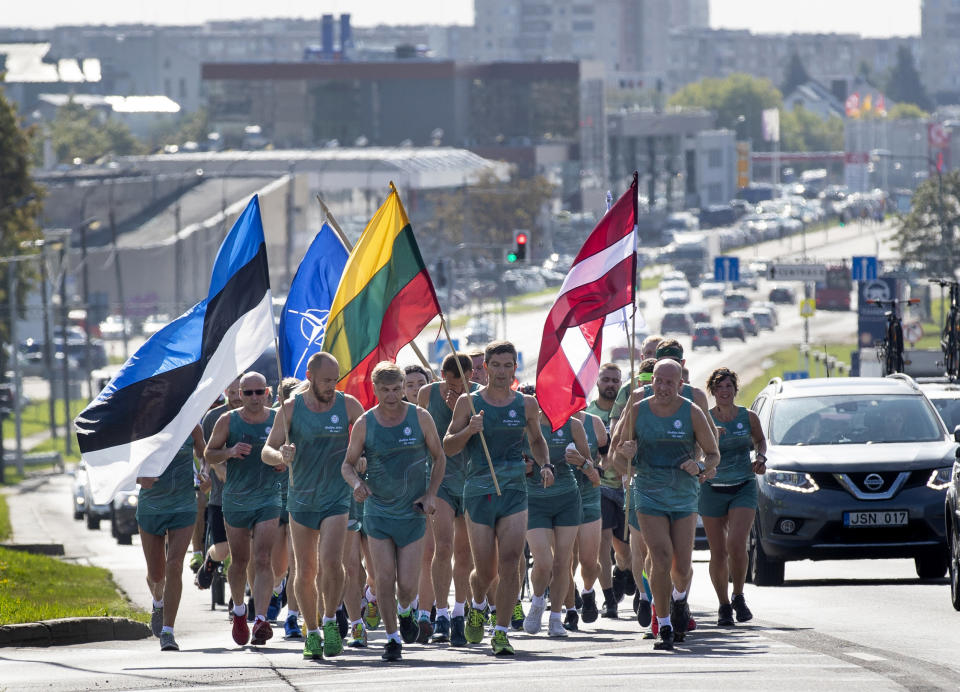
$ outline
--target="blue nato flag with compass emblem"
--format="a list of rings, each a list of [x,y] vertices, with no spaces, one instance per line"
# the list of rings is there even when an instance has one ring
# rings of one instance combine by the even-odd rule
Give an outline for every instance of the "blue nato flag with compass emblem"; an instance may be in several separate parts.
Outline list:
[[[304,380],[307,362],[312,354],[321,350],[329,311],[349,255],[348,250],[339,237],[328,224],[324,223],[301,262],[292,283],[280,318],[279,329],[279,351],[283,378],[292,376]]]

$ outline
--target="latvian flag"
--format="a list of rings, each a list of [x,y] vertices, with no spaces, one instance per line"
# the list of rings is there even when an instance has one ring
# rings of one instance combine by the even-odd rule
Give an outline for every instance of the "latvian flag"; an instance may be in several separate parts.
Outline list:
[[[255,361],[275,340],[266,251],[258,198],[254,196],[227,236],[216,257],[207,298],[149,338],[125,364],[116,376],[75,420],[79,448],[88,467],[95,503],[109,502],[120,488],[132,486],[137,476],[159,477],[208,408],[234,379]]]
[[[632,303],[636,276],[635,249],[635,228],[637,216],[637,174],[628,190],[604,216],[583,245],[560,289],[558,297],[546,318],[538,361],[536,384],[537,398],[554,431],[559,429],[571,415],[585,406],[590,393],[597,381],[602,347],[602,331],[606,316]]]

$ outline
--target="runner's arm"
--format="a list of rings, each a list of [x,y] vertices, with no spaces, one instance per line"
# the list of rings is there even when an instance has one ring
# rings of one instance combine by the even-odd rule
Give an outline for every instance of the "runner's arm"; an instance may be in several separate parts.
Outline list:
[[[262,450],[261,459],[263,463],[273,467],[285,464],[289,465],[293,460],[295,453],[295,444],[285,444],[286,431],[282,425],[274,425]],[[293,412],[294,400],[289,398],[283,405],[283,415],[288,425]],[[287,447],[290,451],[284,451]]]
[[[759,418],[755,412],[748,410],[751,430],[751,435],[756,453],[753,465],[753,469],[755,473],[760,474],[765,473],[766,469],[765,465],[767,446],[766,441]]]
[[[463,394],[458,400],[455,406],[450,425],[443,439],[443,449],[446,455],[453,456],[461,452],[464,448],[472,435],[479,430],[482,430],[483,416],[482,412],[474,416],[471,413],[470,403],[468,399],[469,394]]]
[[[418,407],[417,413],[419,422],[424,434],[425,442],[428,450],[433,459],[433,466],[431,472],[431,480],[427,492],[428,496],[435,497],[445,474],[446,457],[438,435],[435,423],[430,413],[423,409]]]
[[[235,455],[235,446],[230,448],[225,447],[229,432],[229,413],[225,413],[217,420],[209,441],[208,440],[204,454],[204,458],[208,464],[215,466],[220,465],[224,463]]]
[[[357,472],[356,467],[363,453],[366,434],[366,421],[362,415],[352,428],[346,454],[341,467],[341,473],[345,481],[353,490],[355,498],[362,503],[370,494],[369,490]]]

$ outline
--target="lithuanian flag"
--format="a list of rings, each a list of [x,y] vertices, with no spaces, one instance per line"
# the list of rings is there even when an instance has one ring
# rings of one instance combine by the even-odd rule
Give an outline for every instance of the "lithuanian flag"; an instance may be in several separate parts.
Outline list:
[[[414,339],[429,322],[441,312],[433,284],[426,269],[406,214],[392,181],[390,195],[365,228],[348,259],[330,309],[322,350],[336,356],[340,366],[339,389],[357,397],[366,409],[376,404],[370,374],[376,364],[385,360],[394,361],[400,349]]]

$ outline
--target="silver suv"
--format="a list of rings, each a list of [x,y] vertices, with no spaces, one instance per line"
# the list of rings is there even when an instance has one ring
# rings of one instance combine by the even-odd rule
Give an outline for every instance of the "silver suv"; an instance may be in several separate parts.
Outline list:
[[[957,444],[916,382],[902,374],[884,378],[841,378],[782,381],[774,377],[750,407],[757,413],[768,442],[767,471],[759,481],[759,508],[750,539],[749,577],[757,585],[778,585],[784,581],[784,561],[808,559],[914,558],[918,576],[930,579],[943,577],[949,563],[944,534],[944,501]]]

